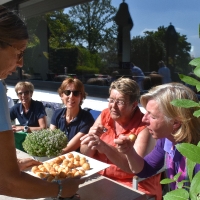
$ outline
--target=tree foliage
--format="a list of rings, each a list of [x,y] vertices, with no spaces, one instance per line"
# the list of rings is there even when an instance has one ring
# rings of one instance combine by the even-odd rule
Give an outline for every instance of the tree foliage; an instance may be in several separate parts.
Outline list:
[[[131,60],[136,64],[140,66],[145,71],[155,71],[159,70],[157,64],[159,60],[164,60],[166,63],[167,57],[166,59],[165,35],[167,28],[168,27],[160,26],[157,31],[153,32],[154,31],[147,31],[145,32],[145,36],[141,36],[133,37],[131,41]],[[189,52],[191,48],[191,44],[187,42],[187,38],[186,35],[181,35],[180,33],[176,33],[178,34],[177,53],[175,57],[174,64],[176,68],[176,71],[187,73],[192,69],[188,66],[188,64],[190,60],[190,56]]]
[[[96,0],[83,4],[78,5],[70,8],[69,13],[70,18],[72,22],[76,28],[76,31],[74,35],[74,40],[78,45],[82,45],[87,47],[89,51],[93,52],[97,52],[102,49],[106,48],[108,42],[112,41],[116,36],[116,30],[117,30],[116,26],[113,22],[113,18],[116,13],[116,8],[112,6],[111,5],[111,0]]]
[[[69,44],[73,44],[73,40],[74,34],[76,30],[74,25],[71,22],[68,14],[64,13],[64,10],[57,10],[59,11],[55,11],[47,13],[46,13],[45,17],[50,31],[49,43],[51,47],[58,48],[69,46]]]

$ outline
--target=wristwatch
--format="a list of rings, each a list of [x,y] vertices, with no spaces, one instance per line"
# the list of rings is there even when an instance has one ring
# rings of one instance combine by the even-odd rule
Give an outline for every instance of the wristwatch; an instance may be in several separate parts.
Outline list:
[[[24,126],[24,132],[28,132],[28,128],[30,128],[28,126]]]

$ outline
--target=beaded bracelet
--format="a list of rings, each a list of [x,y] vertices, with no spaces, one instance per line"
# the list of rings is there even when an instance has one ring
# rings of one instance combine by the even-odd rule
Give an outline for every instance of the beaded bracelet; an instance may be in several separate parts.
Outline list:
[[[53,200],[59,200],[60,196],[61,198],[62,189],[62,185],[60,180],[56,180],[58,181],[54,181],[58,184],[59,188],[58,194],[56,198],[53,198]]]

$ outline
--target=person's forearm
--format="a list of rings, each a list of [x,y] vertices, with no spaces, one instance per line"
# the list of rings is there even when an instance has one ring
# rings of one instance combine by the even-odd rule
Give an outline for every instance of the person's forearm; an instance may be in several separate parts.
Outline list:
[[[3,182],[1,179],[0,184],[0,192],[2,195],[18,197],[19,198],[33,198],[33,199],[45,197],[56,197],[58,193],[58,187],[57,183],[52,183],[45,181],[41,180],[26,173],[22,172],[21,173],[14,176],[7,176],[7,177]],[[5,188],[6,185],[6,190]]]
[[[144,163],[144,159],[138,155],[134,148],[131,148],[125,155],[128,162],[130,168],[133,174],[134,173],[138,173],[143,169]]]
[[[101,153],[104,153],[111,162],[119,167],[119,168],[128,173],[132,173],[132,172],[129,166],[127,159],[125,155],[119,152],[118,151],[115,147],[111,146],[108,144],[104,142],[103,143],[100,148]]]
[[[96,150],[90,150],[92,149],[88,147],[87,144],[84,144],[80,146],[80,152],[85,155],[91,157],[93,157],[95,153]]]

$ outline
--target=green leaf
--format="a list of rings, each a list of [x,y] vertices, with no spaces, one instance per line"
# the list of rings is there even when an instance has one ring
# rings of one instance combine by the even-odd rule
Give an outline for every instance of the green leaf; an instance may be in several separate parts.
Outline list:
[[[199,77],[200,77],[200,62],[198,65],[194,70],[194,74]]]
[[[197,199],[197,196],[200,192],[200,186],[199,182],[200,178],[200,170],[196,175],[195,173],[195,177],[194,175],[192,182],[191,183],[189,194],[190,192],[190,198],[193,199]]]
[[[200,115],[200,110],[196,110],[195,112],[194,110],[193,116],[194,116],[198,118]]]
[[[193,173],[194,168],[196,163],[187,158],[187,169],[190,182],[192,181]]]
[[[198,67],[200,67],[200,57],[196,58],[190,61],[189,64],[190,65]]]
[[[175,106],[180,107],[186,108],[197,107],[199,106],[199,103],[196,102],[191,100],[185,99],[176,99],[171,102],[170,103]]]
[[[197,84],[196,87],[196,88],[199,93],[200,89],[200,84]]]
[[[182,144],[177,144],[176,147],[177,149],[181,154],[189,159],[194,162],[199,163],[200,163],[200,147],[197,146],[192,144],[186,143],[180,143]]]
[[[172,179],[166,178],[162,180],[161,179],[160,184],[168,184],[174,182],[176,182]]]
[[[177,183],[177,187],[180,188],[182,188],[184,183],[189,182],[189,180],[182,180],[182,181]]]
[[[200,85],[200,82],[194,78],[192,78],[192,77],[181,74],[179,74],[180,79],[184,82],[188,84],[193,86]]]
[[[184,189],[176,189],[178,190],[174,190],[170,192],[168,192],[164,197],[163,195],[164,200],[187,200],[189,197],[189,193]]]
[[[177,181],[181,174],[181,172],[180,172],[176,174],[173,179],[175,180],[173,181]]]

